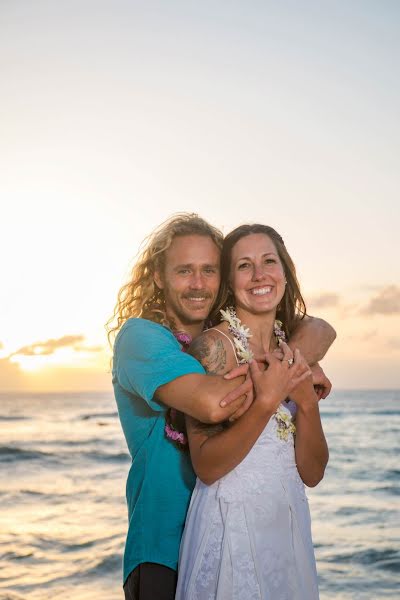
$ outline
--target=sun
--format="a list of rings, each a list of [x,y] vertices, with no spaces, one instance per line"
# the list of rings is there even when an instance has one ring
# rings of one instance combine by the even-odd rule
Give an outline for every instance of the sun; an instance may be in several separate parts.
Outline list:
[[[16,355],[10,358],[10,361],[18,364],[21,369],[25,372],[36,372],[50,367],[71,366],[75,366],[78,359],[76,352],[69,348],[60,348],[55,353],[48,354]]]

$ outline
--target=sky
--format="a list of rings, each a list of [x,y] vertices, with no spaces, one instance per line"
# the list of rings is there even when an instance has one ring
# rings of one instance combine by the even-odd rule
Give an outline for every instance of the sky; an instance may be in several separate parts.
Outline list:
[[[400,5],[393,0],[376,3],[368,0],[228,2],[89,0],[2,0],[0,7],[0,214],[0,388],[4,391],[110,390],[110,352],[103,329],[144,237],[171,214],[183,211],[198,213],[227,233],[242,222],[262,222],[280,231],[296,265],[309,313],[327,319],[337,330],[337,339],[322,365],[336,388],[395,388],[400,386],[399,148],[400,130],[399,35]]]

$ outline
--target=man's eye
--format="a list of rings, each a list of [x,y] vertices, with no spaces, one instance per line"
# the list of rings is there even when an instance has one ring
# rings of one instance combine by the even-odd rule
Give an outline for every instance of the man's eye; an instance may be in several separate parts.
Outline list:
[[[217,272],[218,271],[214,268],[208,268],[203,271],[208,274],[213,274]]]
[[[188,269],[181,269],[177,272],[180,274],[187,274],[191,271]]]

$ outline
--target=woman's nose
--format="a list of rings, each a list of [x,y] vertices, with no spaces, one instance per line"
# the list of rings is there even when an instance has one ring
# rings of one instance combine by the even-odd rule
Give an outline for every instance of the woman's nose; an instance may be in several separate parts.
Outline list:
[[[256,281],[263,279],[265,275],[265,271],[262,265],[254,265],[253,270],[253,275],[252,279]]]

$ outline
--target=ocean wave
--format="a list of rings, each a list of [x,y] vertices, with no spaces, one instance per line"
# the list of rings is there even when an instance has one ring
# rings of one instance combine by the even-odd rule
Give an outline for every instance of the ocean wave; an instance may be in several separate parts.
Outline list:
[[[16,460],[34,460],[46,458],[53,456],[48,453],[40,451],[34,450],[28,450],[21,448],[9,446],[0,446],[0,461],[10,462]]]
[[[122,560],[121,554],[114,552],[113,553],[104,557],[99,560],[83,573],[82,574],[83,577],[103,576],[105,573],[118,572],[121,570]]]
[[[7,446],[0,446],[0,462],[13,462],[29,460],[50,460],[66,466],[77,459],[81,462],[86,459],[91,461],[111,463],[128,462],[131,458],[127,452],[106,452],[99,450],[88,449],[88,451],[80,450],[65,452],[45,452],[40,450],[28,449],[30,450],[17,447]],[[81,446],[80,442],[71,442],[68,446]],[[97,442],[104,444],[104,439]],[[65,445],[61,442],[60,446]],[[83,441],[82,445],[86,445]],[[93,442],[89,445],[93,446]]]
[[[396,572],[400,572],[400,552],[396,549],[387,549],[379,550],[371,548],[368,549],[351,553],[334,555],[327,560],[332,563],[356,563],[364,565],[372,566],[377,568]]]
[[[368,414],[374,415],[391,416],[400,416],[400,410],[398,409],[386,409],[384,410],[376,410],[368,412]]]
[[[118,417],[118,413],[116,410],[115,412],[111,412],[95,413],[86,414],[80,417],[80,420],[85,420],[101,418],[112,418],[114,419]]]
[[[398,485],[392,485],[390,486],[376,487],[372,490],[375,492],[380,492],[386,494],[400,495],[400,486]]]
[[[398,469],[388,469],[384,472],[385,478],[385,479],[397,481],[398,483],[400,475],[400,470]]]
[[[321,416],[323,419],[330,418],[340,418],[344,416],[344,415],[343,411],[328,411],[330,410],[324,411],[322,408],[321,410]]]
[[[74,447],[89,446],[93,446],[97,444],[104,445],[104,438],[98,437],[93,437],[95,438],[90,438],[74,440],[66,439],[53,440],[49,442],[42,443],[42,445],[53,447]]]
[[[1,560],[23,560],[28,558],[32,558],[35,554],[32,552],[22,553],[20,552],[10,551],[0,556]]]
[[[18,493],[19,495],[39,498],[53,502],[58,499],[62,499],[74,497],[76,493],[75,491],[68,493],[51,492],[51,493],[46,492],[42,492],[35,490],[25,489],[21,489]]]
[[[84,454],[85,458],[87,458],[98,461],[103,462],[103,461],[108,462],[126,462],[130,461],[130,457],[128,453],[124,452],[113,453],[109,453],[98,451],[94,452],[88,452]]]

